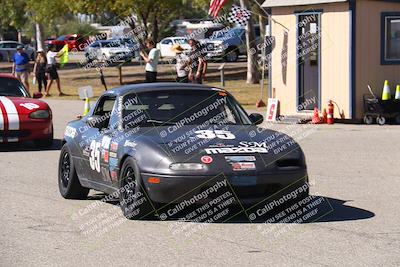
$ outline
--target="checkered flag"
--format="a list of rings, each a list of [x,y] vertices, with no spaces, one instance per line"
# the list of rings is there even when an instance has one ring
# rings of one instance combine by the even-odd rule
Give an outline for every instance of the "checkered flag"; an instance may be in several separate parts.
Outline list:
[[[249,19],[250,19],[251,15],[250,11],[246,9],[242,8],[238,6],[233,5],[231,10],[228,15],[228,19],[227,19],[229,22],[237,24],[242,26],[246,26]]]

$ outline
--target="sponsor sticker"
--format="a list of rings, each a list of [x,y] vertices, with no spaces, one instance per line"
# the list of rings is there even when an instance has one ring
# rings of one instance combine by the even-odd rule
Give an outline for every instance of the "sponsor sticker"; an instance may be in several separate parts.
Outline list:
[[[235,162],[231,164],[233,171],[243,171],[256,170],[256,166],[254,162]]]
[[[87,144],[82,151],[83,156],[89,157],[90,155],[90,148]]]
[[[107,150],[103,150],[102,153],[103,151],[102,155],[104,162],[108,163],[109,161],[109,151]]]
[[[128,147],[135,148],[137,144],[136,142],[132,141],[126,140],[124,144],[124,147]]]
[[[255,156],[225,156],[226,161],[231,162],[251,162],[256,161],[256,160]]]
[[[110,146],[110,151],[116,152],[118,149],[118,143],[114,142],[112,142]]]
[[[209,154],[231,154],[250,153],[268,153],[268,151],[266,148],[258,147],[227,147],[217,148],[213,147],[215,148],[205,148],[206,153]]]
[[[113,158],[117,158],[117,153],[115,152],[109,152],[109,157]]]
[[[201,162],[205,164],[209,164],[213,162],[213,158],[210,156],[202,156],[201,158]]]
[[[110,146],[111,138],[112,137],[107,136],[103,136],[102,143],[101,147],[108,150]]]
[[[118,166],[118,160],[115,158],[109,158],[109,163],[110,169],[113,169]]]
[[[69,126],[67,126],[64,134],[66,137],[75,138],[77,134],[77,130],[73,127]]]

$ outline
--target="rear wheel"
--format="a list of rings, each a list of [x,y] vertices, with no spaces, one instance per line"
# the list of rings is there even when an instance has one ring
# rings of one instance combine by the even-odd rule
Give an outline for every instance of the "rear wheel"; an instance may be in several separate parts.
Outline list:
[[[69,199],[85,199],[88,194],[90,189],[86,188],[81,185],[73,163],[72,156],[68,147],[65,143],[62,148],[59,160],[58,181],[59,189],[60,193],[64,198]]]
[[[121,209],[124,215],[128,219],[140,219],[144,217],[153,213],[153,209],[143,189],[142,183],[140,177],[140,173],[135,161],[132,158],[128,157],[124,162],[121,169],[120,176],[120,181],[119,200]]]

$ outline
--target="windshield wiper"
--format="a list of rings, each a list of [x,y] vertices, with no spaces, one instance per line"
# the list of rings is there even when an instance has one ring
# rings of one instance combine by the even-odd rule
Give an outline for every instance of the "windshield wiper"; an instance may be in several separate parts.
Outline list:
[[[177,124],[172,122],[166,121],[164,121],[152,119],[148,119],[144,122],[147,123],[155,123],[159,124],[163,125],[162,124],[174,125]]]

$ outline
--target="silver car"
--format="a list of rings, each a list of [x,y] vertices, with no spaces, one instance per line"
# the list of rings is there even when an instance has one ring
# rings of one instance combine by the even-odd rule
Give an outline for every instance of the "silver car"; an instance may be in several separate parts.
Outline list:
[[[139,45],[132,40],[122,39],[109,39],[107,40],[100,40],[96,41],[87,47],[85,49],[85,56],[88,62],[91,62],[95,60],[102,62],[111,61],[126,61],[130,60],[139,56]]]
[[[28,55],[28,57],[32,60],[36,59],[35,58],[35,51],[32,47],[26,46],[21,43],[19,43],[15,41],[0,41],[0,61],[12,61],[13,57],[17,50],[17,46],[21,45],[25,47],[24,50]]]

